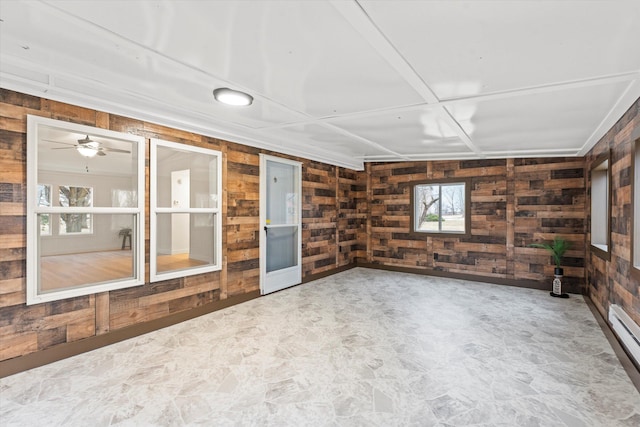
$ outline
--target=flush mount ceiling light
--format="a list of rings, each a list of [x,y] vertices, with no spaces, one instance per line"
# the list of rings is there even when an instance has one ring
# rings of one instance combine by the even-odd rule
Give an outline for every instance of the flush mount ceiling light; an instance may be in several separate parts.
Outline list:
[[[92,141],[85,144],[78,145],[76,148],[79,153],[83,156],[86,157],[95,157],[98,152],[99,144],[96,142]]]
[[[227,88],[218,88],[213,91],[213,94],[216,100],[224,104],[234,106],[247,106],[252,104],[253,100],[252,96],[243,92],[238,91]]]

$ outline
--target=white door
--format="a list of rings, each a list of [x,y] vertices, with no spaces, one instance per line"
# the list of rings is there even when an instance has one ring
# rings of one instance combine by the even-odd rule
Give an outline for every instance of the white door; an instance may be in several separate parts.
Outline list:
[[[267,294],[301,283],[301,163],[266,155],[260,155],[261,162],[260,173],[260,225],[261,231],[260,250],[261,294]]]

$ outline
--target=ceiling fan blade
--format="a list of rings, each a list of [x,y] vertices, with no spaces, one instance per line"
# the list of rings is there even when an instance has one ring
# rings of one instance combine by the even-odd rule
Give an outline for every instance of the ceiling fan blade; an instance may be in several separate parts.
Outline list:
[[[98,150],[97,153],[98,156],[106,156],[106,153],[102,150]]]
[[[75,144],[64,142],[52,140],[44,139],[42,141],[50,142],[58,144],[73,146],[77,145]]]
[[[131,152],[127,150],[111,148],[107,147],[102,147],[103,150],[113,152],[121,153],[125,153],[130,154]]]

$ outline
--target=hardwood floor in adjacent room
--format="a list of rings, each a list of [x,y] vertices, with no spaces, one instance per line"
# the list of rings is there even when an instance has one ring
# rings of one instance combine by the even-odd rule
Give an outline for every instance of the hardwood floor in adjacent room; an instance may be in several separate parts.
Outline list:
[[[110,251],[92,252],[62,255],[45,256],[41,257],[41,286],[43,290],[63,289],[93,283],[97,283],[125,279],[133,276],[133,252],[129,250],[116,250]],[[192,267],[205,264],[204,262],[189,258],[188,252],[183,254],[163,255],[157,257],[157,271],[167,271]]]

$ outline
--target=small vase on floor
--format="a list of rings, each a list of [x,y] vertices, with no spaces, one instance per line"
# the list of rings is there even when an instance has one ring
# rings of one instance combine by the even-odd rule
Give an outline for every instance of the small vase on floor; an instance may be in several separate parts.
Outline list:
[[[562,293],[562,286],[563,268],[554,268],[554,278],[552,288],[550,295],[554,297],[566,298],[570,297],[566,293]]]

